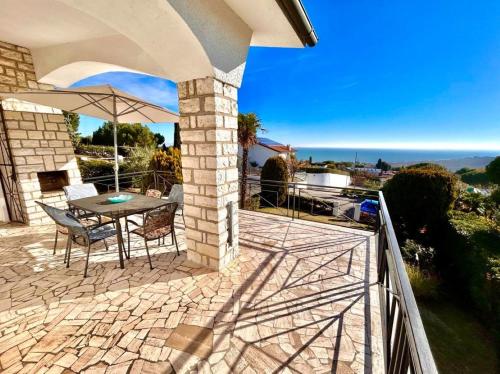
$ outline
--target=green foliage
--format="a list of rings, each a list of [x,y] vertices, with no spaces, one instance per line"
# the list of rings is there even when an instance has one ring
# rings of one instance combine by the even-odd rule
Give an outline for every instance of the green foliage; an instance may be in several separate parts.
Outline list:
[[[432,167],[429,168],[405,169],[397,174],[384,185],[383,190],[393,222],[398,229],[400,235],[409,238],[416,238],[421,230],[426,230],[436,236],[447,219],[447,213],[457,197],[456,177],[443,169]]]
[[[460,175],[466,174],[467,173],[471,171],[472,171],[476,170],[471,168],[465,167],[463,168],[462,168],[456,171],[455,174]]]
[[[440,261],[440,268],[449,285],[466,305],[476,310],[480,317],[488,321],[496,332],[500,332],[500,240],[500,232],[493,222],[487,218],[479,216],[474,213],[467,213],[453,210],[450,214],[449,227],[445,234]]]
[[[483,196],[482,194],[471,192],[465,192],[461,193],[455,204],[455,209],[466,212],[473,212],[479,215],[490,218],[495,214],[496,210],[496,204],[493,198],[489,196]]]
[[[500,185],[500,156],[498,156],[486,166],[486,173],[490,181],[495,184]]]
[[[423,169],[438,170],[448,172],[448,170],[444,167],[440,165],[432,163],[424,162],[423,163],[419,163],[407,166],[406,169]]]
[[[264,165],[261,172],[261,205],[265,206],[277,204],[280,206],[286,201],[288,190],[288,183],[289,177],[288,168],[286,162],[282,157],[275,156],[268,159]],[[275,184],[263,182],[264,181],[273,181],[280,182]]]
[[[82,145],[91,145],[92,143],[92,136],[90,135],[86,136],[80,136],[80,140],[79,144]]]
[[[158,133],[154,133],[154,139],[157,146],[161,145],[165,142],[165,138],[162,134]]]
[[[84,179],[101,176],[110,175],[114,174],[114,163],[109,161],[92,159],[90,160],[82,160],[78,158],[78,164],[80,172],[82,179]]]
[[[137,147],[131,149],[129,156],[123,166],[123,171],[127,173],[132,172],[141,172],[145,171],[149,169],[149,165],[155,151],[155,149],[151,147]]]
[[[182,183],[182,174],[181,155],[180,150],[173,147],[168,147],[166,151],[162,150],[158,150],[154,151],[149,163],[149,169],[154,170],[167,172],[173,175],[175,179],[175,183]]]
[[[376,167],[377,169],[381,169],[382,171],[386,171],[391,170],[391,165],[388,163],[379,158],[377,162]]]
[[[494,203],[495,203],[497,207],[500,207],[500,187],[498,187],[491,193],[490,197]]]
[[[108,158],[114,158],[114,146],[87,145],[80,143],[75,148],[75,153],[79,155],[85,155],[93,157]]]
[[[434,268],[434,262],[435,252],[434,248],[430,247],[426,247],[419,244],[413,240],[408,239],[405,243],[401,248],[401,253],[405,262],[410,264],[414,266],[418,266],[420,269],[431,270]]]
[[[238,113],[238,142],[243,149],[248,149],[257,142],[257,131],[265,131],[263,128],[259,118],[255,113]]]
[[[134,147],[148,147],[157,145],[154,134],[152,132],[149,128],[139,123],[130,124],[126,123],[118,124],[117,135],[118,145]],[[94,145],[114,145],[113,134],[113,122],[106,122],[93,133],[92,140]]]
[[[406,271],[415,297],[421,300],[433,300],[438,298],[439,280],[428,272],[421,269],[417,266],[406,264]]]
[[[68,132],[73,145],[73,146],[77,145],[80,141],[80,135],[78,132],[80,120],[79,114],[65,111],[63,111],[63,115],[66,123]]]
[[[477,186],[484,186],[489,184],[490,182],[488,177],[485,171],[483,170],[477,169],[473,169],[459,174],[462,181],[470,185]],[[463,170],[462,168],[461,171]]]

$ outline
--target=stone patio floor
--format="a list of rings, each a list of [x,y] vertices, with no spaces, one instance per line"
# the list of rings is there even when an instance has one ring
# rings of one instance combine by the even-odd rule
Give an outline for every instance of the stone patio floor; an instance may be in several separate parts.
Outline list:
[[[376,276],[374,235],[367,232],[240,210],[240,258],[220,273],[187,263],[184,249],[178,257],[169,241],[163,246],[151,245],[154,270],[150,270],[141,242],[135,242],[131,260],[125,261],[125,269],[119,269],[115,244],[107,252],[98,243],[90,256],[89,278],[83,278],[84,251],[74,248],[71,266],[67,269],[63,263],[65,239],[60,240],[56,256],[52,255],[54,227],[0,226],[0,363],[2,372],[57,373],[83,372],[94,373],[160,373],[179,372],[226,373],[327,373],[377,373],[383,371],[381,335]],[[185,246],[180,222],[177,232],[182,250]]]

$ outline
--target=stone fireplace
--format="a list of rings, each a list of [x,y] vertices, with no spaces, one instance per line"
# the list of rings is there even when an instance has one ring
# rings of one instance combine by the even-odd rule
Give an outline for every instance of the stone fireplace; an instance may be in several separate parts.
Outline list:
[[[12,165],[8,168],[2,167],[1,171],[5,177],[11,178],[11,171],[15,172],[14,193],[3,197],[6,199],[16,200],[15,204],[21,208],[21,217],[16,218],[30,225],[50,223],[50,219],[35,202],[40,201],[62,208],[67,207],[64,193],[62,189],[64,185],[81,183],[81,178],[63,114],[56,109],[9,99],[1,102],[0,131],[0,139],[3,143],[3,148],[0,154],[0,163]],[[48,89],[52,87],[37,83],[30,52],[25,48],[6,43],[0,41],[0,91],[15,91],[32,88]]]

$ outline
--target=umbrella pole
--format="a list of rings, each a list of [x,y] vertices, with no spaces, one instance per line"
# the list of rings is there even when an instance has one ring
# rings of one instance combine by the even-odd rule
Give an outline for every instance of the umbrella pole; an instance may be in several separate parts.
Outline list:
[[[117,130],[117,115],[116,100],[116,96],[113,95],[113,126],[114,148],[114,158],[115,166],[114,164],[115,178],[115,188],[116,192],[119,192],[119,173],[118,152]]]

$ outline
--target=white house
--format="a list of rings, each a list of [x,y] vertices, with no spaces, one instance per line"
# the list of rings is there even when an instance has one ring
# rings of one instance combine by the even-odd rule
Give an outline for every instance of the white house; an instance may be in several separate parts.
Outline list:
[[[257,143],[250,148],[249,153],[248,161],[250,165],[255,163],[259,166],[263,166],[269,157],[279,156],[286,160],[290,157],[290,155],[295,153],[295,150],[289,145],[284,145],[282,144],[267,138],[257,137]],[[240,160],[242,156],[242,149],[239,145],[238,153]]]

